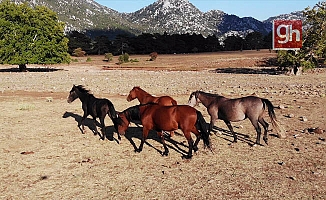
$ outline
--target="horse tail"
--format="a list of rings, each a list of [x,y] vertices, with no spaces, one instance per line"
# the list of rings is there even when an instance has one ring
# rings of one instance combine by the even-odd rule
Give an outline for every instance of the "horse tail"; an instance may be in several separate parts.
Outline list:
[[[109,109],[107,115],[108,113],[108,115],[111,119],[115,119],[118,118],[118,113],[115,109],[113,103],[109,100],[107,100],[107,104]]]
[[[276,130],[278,133],[278,137],[283,138],[285,138],[284,130],[280,125],[277,120],[276,117],[274,110],[274,106],[273,105],[268,99],[263,99],[262,97],[262,101],[265,109],[265,105],[267,106],[268,110],[268,114],[271,120],[273,126]]]
[[[197,110],[196,111],[197,115],[197,119],[196,124],[198,128],[199,128],[201,132],[201,136],[203,140],[205,146],[210,148],[210,142],[209,135],[209,131],[208,131],[206,122],[201,112]]]

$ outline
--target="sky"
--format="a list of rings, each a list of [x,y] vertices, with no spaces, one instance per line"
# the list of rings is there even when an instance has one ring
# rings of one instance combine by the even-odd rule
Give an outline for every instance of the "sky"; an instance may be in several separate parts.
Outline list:
[[[311,8],[321,0],[189,0],[190,4],[191,3],[204,13],[210,10],[221,10],[228,14],[232,14],[236,15],[240,17],[253,17],[257,19],[262,21],[267,19],[267,18],[281,14],[287,14],[294,11],[304,10],[308,6]],[[125,12],[127,13],[134,12],[144,7],[156,2],[156,0],[95,0],[96,2],[119,12]]]

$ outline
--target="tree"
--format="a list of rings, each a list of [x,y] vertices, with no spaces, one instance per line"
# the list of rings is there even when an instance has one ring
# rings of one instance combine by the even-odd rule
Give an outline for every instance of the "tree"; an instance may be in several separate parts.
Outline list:
[[[304,14],[306,18],[306,23],[309,26],[305,33],[303,41],[303,47],[300,53],[305,62],[309,62],[316,66],[318,63],[315,61],[321,58],[322,59],[326,59],[326,20],[325,22],[326,16],[326,1],[317,3],[311,10],[309,7],[305,9]]]
[[[263,35],[259,32],[252,32],[248,34],[245,38],[245,45],[244,49],[253,50],[258,50],[262,48],[263,46]]]
[[[231,35],[233,36],[228,36],[224,41],[225,50],[229,51],[242,50],[243,50],[243,47],[244,39],[239,36],[237,36]]]
[[[72,55],[75,49],[80,48],[84,50],[87,54],[88,54],[92,53],[90,52],[92,48],[92,42],[91,38],[86,35],[86,34],[78,32],[79,31],[71,31],[67,36],[69,40],[68,45],[68,52]]]
[[[286,65],[282,67],[295,67],[302,66],[304,69],[317,67],[319,65],[319,61],[324,61],[326,58],[326,20],[325,22],[326,16],[326,1],[317,3],[311,10],[309,7],[305,9],[304,14],[305,20],[305,24],[308,28],[304,31],[303,38],[303,44],[301,50],[295,53],[294,55],[292,51],[282,52],[278,52],[278,60],[282,60],[281,64]]]
[[[99,55],[101,55],[107,52],[110,52],[112,50],[111,43],[111,42],[107,36],[101,35],[102,36],[97,36],[94,40],[93,49],[93,53],[95,53]]]
[[[68,46],[68,40],[64,34],[64,29],[65,23],[59,22],[57,14],[44,6],[36,6],[34,9],[28,6],[27,3],[21,4],[16,4],[6,0],[0,4],[0,64],[6,64],[19,65],[20,71],[26,71],[26,64],[44,64],[67,63],[70,61],[70,57],[67,52]]]

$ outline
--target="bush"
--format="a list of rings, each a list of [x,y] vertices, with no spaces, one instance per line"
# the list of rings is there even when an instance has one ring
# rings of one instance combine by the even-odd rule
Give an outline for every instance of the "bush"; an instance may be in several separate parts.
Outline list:
[[[84,57],[86,53],[86,52],[81,49],[83,48],[76,48],[73,52],[73,54],[71,55],[78,57]]]
[[[108,62],[112,61],[113,59],[113,54],[111,53],[105,53],[105,60],[106,58]]]
[[[278,51],[277,60],[277,61],[279,65],[283,70],[289,68],[287,67],[292,67],[296,65],[297,61],[297,57],[295,56],[295,52],[293,51],[286,51],[280,50],[282,51]]]
[[[129,54],[127,53],[123,53],[125,54],[120,55],[118,61],[119,59],[119,64],[120,64],[124,63],[129,62]]]
[[[91,62],[93,60],[89,57],[88,56],[86,62]]]
[[[130,60],[131,63],[136,62],[140,62],[136,59],[130,59]]]

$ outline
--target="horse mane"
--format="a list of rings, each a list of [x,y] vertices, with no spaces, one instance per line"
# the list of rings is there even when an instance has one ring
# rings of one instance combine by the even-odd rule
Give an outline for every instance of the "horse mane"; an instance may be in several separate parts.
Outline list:
[[[91,90],[86,89],[83,85],[76,85],[78,86],[74,86],[82,93],[84,93],[92,95],[93,94],[89,91]]]
[[[141,86],[134,86],[133,90],[134,89],[137,89],[141,91],[147,95],[152,97],[153,95],[150,94],[146,91],[141,88],[139,87]]]
[[[131,107],[130,107],[126,109],[123,111],[121,112],[124,113],[124,114],[129,122],[130,122],[136,119],[140,119],[140,115],[139,108],[141,105],[136,105]]]
[[[208,93],[203,91],[198,90],[197,89],[196,94],[197,92],[205,95],[211,97],[223,97],[221,95],[217,94]]]

